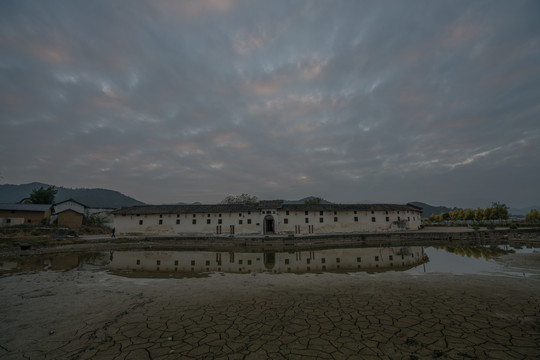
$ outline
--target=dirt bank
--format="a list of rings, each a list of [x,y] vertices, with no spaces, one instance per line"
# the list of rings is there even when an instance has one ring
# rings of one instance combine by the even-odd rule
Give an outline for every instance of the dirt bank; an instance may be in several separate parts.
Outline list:
[[[242,359],[271,359],[310,358],[335,359],[379,358],[518,359],[540,357],[540,282],[539,253],[507,255],[500,260],[538,275],[525,277],[431,274],[415,275],[393,272],[371,275],[364,273],[340,274],[215,274],[205,278],[165,279],[134,279],[114,276],[101,267],[86,265],[70,271],[52,271],[0,276],[0,358],[5,359]]]

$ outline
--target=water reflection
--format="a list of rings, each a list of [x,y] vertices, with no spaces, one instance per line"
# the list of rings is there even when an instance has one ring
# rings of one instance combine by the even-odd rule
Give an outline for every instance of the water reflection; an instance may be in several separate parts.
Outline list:
[[[477,259],[482,258],[489,260],[495,258],[499,256],[504,255],[516,252],[507,246],[506,247],[492,246],[488,247],[484,246],[472,246],[467,247],[461,246],[436,246],[435,248],[439,250],[444,250],[449,253],[453,253],[461,256],[472,257]]]
[[[171,273],[203,273],[214,272],[237,273],[250,273],[265,272],[280,273],[289,272],[298,273],[321,272],[376,271],[408,269],[428,261],[423,249],[420,245],[411,247],[357,248],[331,249],[310,251],[272,252],[223,252],[201,251],[125,251],[115,252],[110,264],[110,270],[117,271]]]
[[[95,265],[102,266],[108,264],[110,257],[110,253],[61,253],[59,254],[51,254],[25,257],[14,259],[0,259],[0,273],[21,272],[31,272],[51,270],[64,271],[77,268],[83,264]]]

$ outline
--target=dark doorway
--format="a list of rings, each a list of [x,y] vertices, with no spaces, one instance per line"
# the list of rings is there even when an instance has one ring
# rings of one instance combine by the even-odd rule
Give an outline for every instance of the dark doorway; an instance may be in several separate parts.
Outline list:
[[[264,233],[267,234],[272,233],[272,235],[275,231],[274,228],[274,220],[273,216],[269,215],[267,215],[264,219]]]
[[[264,265],[267,270],[272,270],[275,266],[275,253],[264,253]]]

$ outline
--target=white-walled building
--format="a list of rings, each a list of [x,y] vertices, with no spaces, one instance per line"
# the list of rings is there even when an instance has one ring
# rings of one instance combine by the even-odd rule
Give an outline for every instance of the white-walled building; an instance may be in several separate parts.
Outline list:
[[[412,230],[418,229],[421,223],[422,209],[411,204],[403,205],[387,204],[285,204],[281,201],[261,201],[257,203],[241,204],[193,205],[151,205],[127,207],[114,211],[114,224],[117,234],[148,235],[214,235],[299,234],[322,234]]]

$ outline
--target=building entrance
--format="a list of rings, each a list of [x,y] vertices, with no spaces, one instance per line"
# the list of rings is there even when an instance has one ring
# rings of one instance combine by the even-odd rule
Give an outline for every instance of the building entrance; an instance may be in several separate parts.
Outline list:
[[[266,215],[264,219],[264,234],[274,234],[275,230],[275,225],[273,216],[269,215]]]

